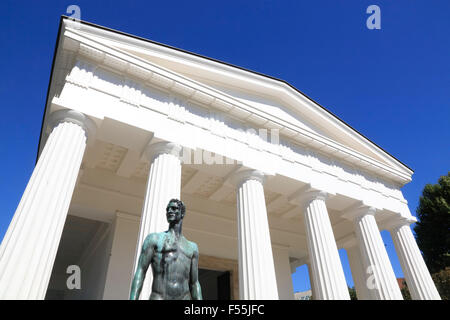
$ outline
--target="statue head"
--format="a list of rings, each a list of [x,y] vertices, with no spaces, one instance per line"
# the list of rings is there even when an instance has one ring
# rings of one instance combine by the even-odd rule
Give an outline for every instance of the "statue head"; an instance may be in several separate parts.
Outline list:
[[[176,199],[171,199],[168,204],[166,208],[166,213],[167,221],[170,223],[177,223],[183,219],[185,214],[185,207],[184,203],[180,200]]]

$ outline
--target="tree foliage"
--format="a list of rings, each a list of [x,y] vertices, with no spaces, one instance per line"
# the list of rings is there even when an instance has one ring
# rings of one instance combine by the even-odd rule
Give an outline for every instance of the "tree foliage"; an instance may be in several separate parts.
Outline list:
[[[419,219],[414,229],[416,236],[417,243],[423,254],[424,259],[431,273],[436,273],[450,266],[450,172],[445,176],[440,177],[438,184],[427,184],[424,189],[419,201],[419,205],[416,211]]]
[[[403,297],[404,300],[412,300],[410,292],[408,287],[406,281],[403,281],[403,285],[401,289],[401,293]]]
[[[351,287],[348,287],[349,293],[351,300],[359,300],[357,299],[357,295],[356,292],[355,287],[349,288]]]
[[[442,270],[439,272],[432,275],[433,280],[440,295],[442,300],[449,300],[450,298],[450,267],[445,268],[447,269]]]

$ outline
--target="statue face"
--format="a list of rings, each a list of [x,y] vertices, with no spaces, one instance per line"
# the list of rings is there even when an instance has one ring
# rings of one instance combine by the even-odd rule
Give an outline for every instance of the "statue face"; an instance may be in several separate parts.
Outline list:
[[[180,221],[183,217],[179,206],[177,202],[170,202],[167,207],[166,212],[167,221],[170,223]]]

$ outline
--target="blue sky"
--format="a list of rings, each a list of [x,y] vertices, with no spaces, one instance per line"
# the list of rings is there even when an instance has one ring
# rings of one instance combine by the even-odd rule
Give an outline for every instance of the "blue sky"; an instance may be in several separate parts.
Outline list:
[[[3,77],[0,84],[0,95],[3,112],[0,118],[1,141],[0,202],[0,240],[5,233],[34,167],[43,112],[60,15],[65,14],[68,5],[77,4],[81,10],[81,19],[197,53],[285,80],[309,96],[414,170],[413,181],[402,189],[411,211],[414,215],[422,189],[426,183],[434,183],[450,169],[450,1],[407,0],[385,1],[376,0],[254,1],[19,1],[2,0],[0,4],[0,56]],[[381,8],[381,30],[368,30],[366,8],[373,3]],[[381,232],[397,276],[403,276],[389,233]],[[309,289],[306,267],[301,267],[293,276],[295,292]],[[349,285],[353,285],[345,252],[341,251],[341,256]]]

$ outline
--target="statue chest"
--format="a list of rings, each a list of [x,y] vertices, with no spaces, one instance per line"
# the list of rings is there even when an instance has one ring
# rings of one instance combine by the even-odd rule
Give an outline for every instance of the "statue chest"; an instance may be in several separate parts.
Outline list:
[[[161,241],[155,249],[153,260],[152,264],[155,270],[154,271],[159,273],[160,272],[168,271],[172,272],[183,273],[190,270],[190,266],[192,257],[192,253],[191,251],[183,239],[175,242],[165,240],[167,241]]]

